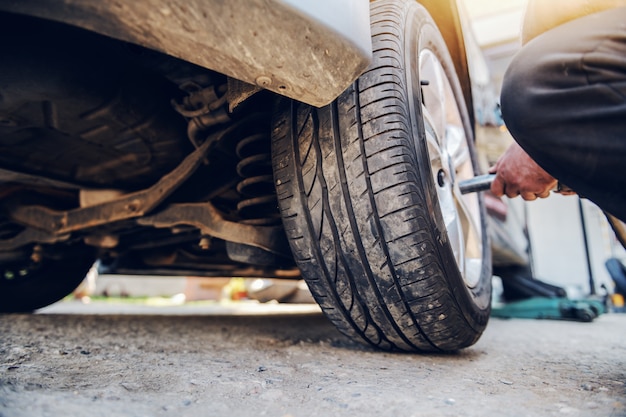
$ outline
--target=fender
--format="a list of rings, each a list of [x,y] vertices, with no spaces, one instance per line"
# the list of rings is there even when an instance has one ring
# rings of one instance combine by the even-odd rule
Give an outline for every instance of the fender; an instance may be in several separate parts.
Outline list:
[[[328,104],[349,86],[362,72],[371,61],[371,39],[369,25],[369,5],[367,0],[150,0],[127,1],[107,0],[52,0],[4,1],[0,2],[0,11],[17,13],[64,23],[161,52],[227,75],[250,84],[254,84],[277,93],[318,107]]]

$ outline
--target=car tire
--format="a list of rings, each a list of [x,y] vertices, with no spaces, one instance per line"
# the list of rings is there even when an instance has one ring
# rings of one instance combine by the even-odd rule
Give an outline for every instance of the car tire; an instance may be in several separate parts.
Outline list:
[[[26,258],[20,262],[11,262],[0,265],[0,313],[27,313],[51,304],[62,299],[78,287],[95,261],[94,251],[85,247],[72,247],[64,251],[62,255],[51,257],[46,257],[36,262]]]
[[[479,194],[461,195],[457,181],[473,177],[477,172],[472,131],[460,86],[443,40],[437,28],[425,9],[414,1],[381,0],[371,3],[373,62],[366,72],[332,104],[321,109],[285,99],[278,107],[273,130],[272,151],[274,173],[282,218],[294,257],[313,295],[325,314],[343,334],[383,350],[421,352],[454,351],[474,344],[483,332],[489,318],[491,293],[491,265],[484,206]]]

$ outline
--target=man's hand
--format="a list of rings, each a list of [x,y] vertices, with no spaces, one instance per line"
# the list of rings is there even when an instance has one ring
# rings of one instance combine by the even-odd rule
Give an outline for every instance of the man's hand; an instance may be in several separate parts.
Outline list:
[[[513,143],[498,160],[495,165],[488,172],[497,174],[491,186],[491,192],[497,196],[505,195],[511,199],[519,195],[525,200],[530,201],[539,198],[544,198],[548,197],[557,184],[557,180],[540,167],[517,143]]]

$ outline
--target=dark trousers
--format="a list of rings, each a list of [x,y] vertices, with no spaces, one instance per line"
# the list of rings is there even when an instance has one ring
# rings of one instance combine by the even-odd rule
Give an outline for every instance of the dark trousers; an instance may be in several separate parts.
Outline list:
[[[503,118],[513,137],[538,164],[563,184],[572,188],[580,195],[596,203],[599,207],[626,222],[626,7],[600,12],[566,23],[539,36],[524,46],[510,65],[504,78],[501,100]]]

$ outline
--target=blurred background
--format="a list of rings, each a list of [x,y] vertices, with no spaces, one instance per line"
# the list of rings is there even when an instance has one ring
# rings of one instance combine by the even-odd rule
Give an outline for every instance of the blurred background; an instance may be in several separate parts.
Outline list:
[[[574,196],[567,197],[555,194],[549,198],[527,203],[517,199],[507,201],[510,207],[509,214],[521,217],[520,221],[527,226],[527,233],[530,244],[530,261],[534,277],[566,288],[571,296],[590,294],[593,286],[596,292],[602,292],[602,284],[612,291],[613,283],[604,262],[611,258],[624,259],[624,250],[615,237],[603,214],[594,204]],[[463,0],[471,26],[471,31],[483,57],[488,73],[489,83],[497,100],[504,73],[510,61],[520,47],[519,36],[527,0]],[[488,117],[478,118],[477,138],[482,156],[487,164],[493,163],[511,140],[504,126],[487,126],[494,121]],[[474,79],[481,80],[480,75]]]

